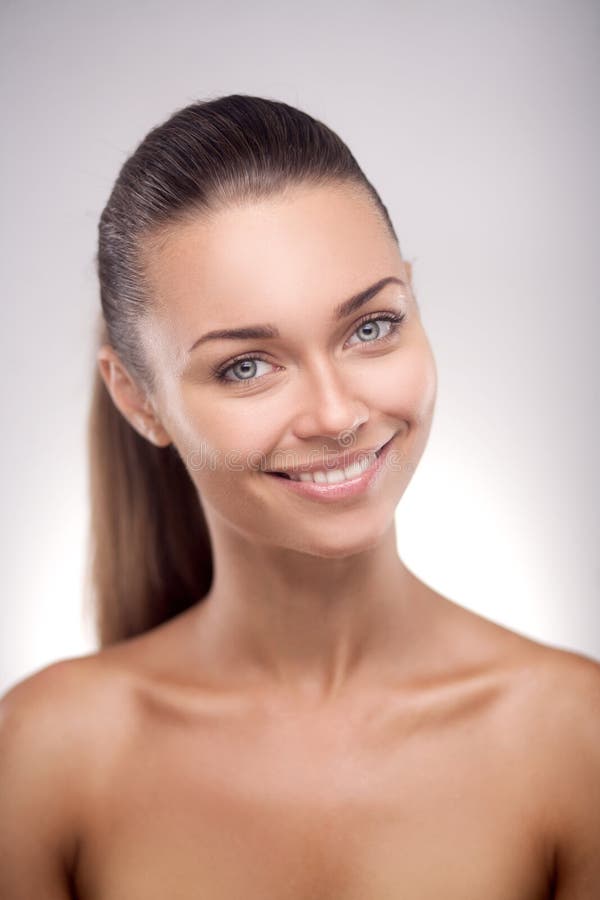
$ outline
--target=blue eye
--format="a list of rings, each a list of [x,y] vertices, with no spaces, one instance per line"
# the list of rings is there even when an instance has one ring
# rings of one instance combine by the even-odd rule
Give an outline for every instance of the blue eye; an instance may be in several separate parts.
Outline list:
[[[261,358],[254,355],[250,355],[241,357],[224,367],[214,370],[214,377],[219,381],[233,384],[237,383],[240,384],[252,381],[263,376],[257,373],[257,365],[261,362],[268,366],[269,364]],[[241,377],[228,377],[229,371]]]
[[[263,361],[252,357],[248,357],[239,360],[225,371],[230,371],[240,376],[240,380],[250,380],[255,377],[257,377],[257,364]],[[228,380],[238,380],[236,379],[225,379]]]
[[[357,324],[352,335],[359,334],[359,343],[365,344],[385,341],[393,337],[406,317],[406,313],[384,312],[376,314],[368,314]],[[254,353],[239,357],[225,365],[214,369],[213,374],[217,381],[224,383],[235,384],[250,383],[264,376],[257,373],[257,364],[262,363],[267,366],[273,365]],[[388,324],[389,328],[385,333],[381,334],[382,329],[379,323],[383,321]],[[239,377],[227,377],[230,372]]]
[[[359,335],[359,338],[361,342],[367,343],[377,339],[381,336],[385,336],[394,330],[392,323],[386,320],[379,318],[368,320],[359,326],[354,333]],[[390,330],[385,335],[381,335],[381,327],[378,323],[382,321],[387,321]],[[363,336],[360,335],[361,331]]]

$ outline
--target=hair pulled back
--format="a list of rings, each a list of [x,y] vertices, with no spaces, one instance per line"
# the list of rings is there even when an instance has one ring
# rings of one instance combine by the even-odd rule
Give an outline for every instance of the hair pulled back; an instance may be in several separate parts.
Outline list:
[[[143,355],[138,328],[152,301],[145,282],[142,252],[164,228],[231,206],[264,198],[299,184],[351,183],[367,190],[395,241],[399,242],[386,207],[342,139],[322,122],[283,102],[242,94],[236,94],[190,104],[150,131],[123,165],[100,217],[96,262],[101,305],[96,345],[110,344],[136,383],[151,394],[155,387],[154,375]],[[195,486],[174,444],[159,448],[141,436],[115,406],[96,364],[88,424],[90,519],[87,574],[97,639],[101,647],[135,636],[166,621],[203,598],[211,587],[213,568],[210,542],[201,502]]]

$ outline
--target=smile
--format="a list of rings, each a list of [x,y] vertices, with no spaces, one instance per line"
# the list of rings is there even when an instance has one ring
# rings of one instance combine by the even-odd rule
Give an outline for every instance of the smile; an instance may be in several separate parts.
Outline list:
[[[355,478],[372,465],[377,457],[377,453],[370,453],[347,467],[328,470],[319,470],[310,472],[292,473],[284,473],[274,472],[273,474],[296,481],[311,482],[322,484],[328,483],[329,484],[340,483]]]
[[[356,496],[365,492],[378,480],[386,456],[395,435],[376,452],[366,453],[348,466],[342,468],[295,473],[265,472],[270,476],[276,478],[282,487],[296,493],[319,500],[339,500]]]

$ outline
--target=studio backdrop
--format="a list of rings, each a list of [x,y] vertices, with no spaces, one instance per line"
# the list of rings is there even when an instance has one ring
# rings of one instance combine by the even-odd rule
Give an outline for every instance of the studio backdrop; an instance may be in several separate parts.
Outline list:
[[[2,119],[2,448],[2,574],[0,690],[56,659],[92,652],[95,646],[84,590],[88,522],[86,428],[94,362],[94,326],[100,305],[94,265],[98,219],[122,163],[149,129],[186,104],[231,93],[253,94],[290,102],[327,123],[346,141],[391,213],[404,258],[412,263],[416,296],[437,363],[439,383],[435,416],[427,448],[397,511],[399,554],[420,578],[453,600],[532,638],[600,658],[598,414],[600,303],[598,295],[600,6],[589,0],[343,2],[163,2],[3,2],[0,12]]]

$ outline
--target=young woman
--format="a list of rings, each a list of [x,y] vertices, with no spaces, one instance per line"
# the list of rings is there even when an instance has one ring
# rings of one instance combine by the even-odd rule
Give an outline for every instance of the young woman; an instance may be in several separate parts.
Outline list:
[[[591,900],[600,896],[600,665],[584,656],[538,643],[482,618],[432,590],[411,572],[398,555],[393,515],[427,444],[436,396],[436,368],[394,228],[381,199],[342,140],[321,122],[281,102],[235,94],[186,107],[149,133],[124,165],[101,217],[98,256],[102,318],[90,428],[94,585],[100,651],[55,663],[19,683],[3,697],[0,748],[0,894],[4,900],[193,900],[548,900]]]

